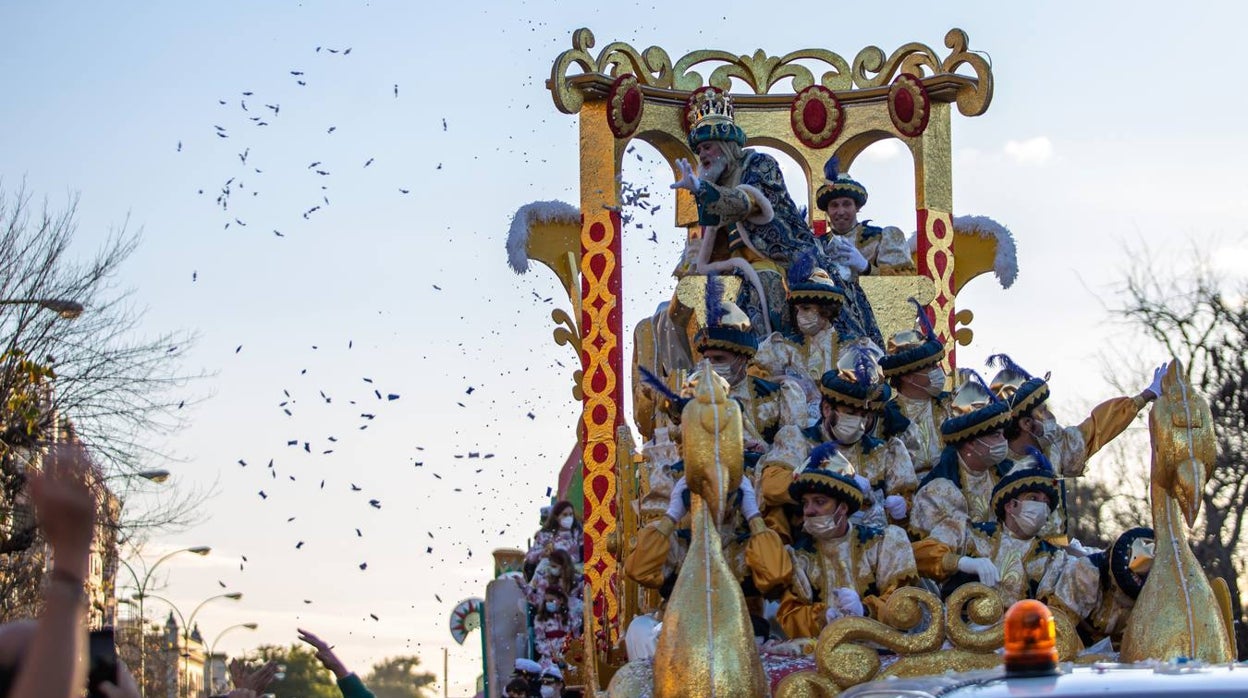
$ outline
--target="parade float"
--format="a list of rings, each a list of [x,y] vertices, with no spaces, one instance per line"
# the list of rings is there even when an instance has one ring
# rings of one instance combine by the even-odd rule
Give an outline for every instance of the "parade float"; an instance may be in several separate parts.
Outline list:
[[[567,658],[567,684],[583,686],[587,696],[829,696],[882,676],[917,676],[1000,665],[1005,606],[994,589],[971,582],[944,599],[920,587],[893,592],[880,619],[850,616],[833,621],[797,651],[771,657],[755,648],[739,585],[725,565],[717,531],[728,497],[743,478],[740,408],[695,354],[693,336],[709,321],[707,308],[720,301],[747,304],[753,282],[747,273],[708,278],[694,261],[679,266],[670,298],[628,298],[657,311],[634,328],[623,327],[626,269],[622,262],[622,160],[632,140],[646,141],[681,179],[680,159],[695,159],[689,135],[707,116],[730,120],[751,146],[775,149],[797,162],[810,186],[790,192],[815,236],[826,234],[829,225],[816,201],[816,187],[831,155],[847,170],[868,146],[894,139],[912,157],[915,213],[908,271],[859,278],[883,337],[916,325],[912,298],[924,307],[933,334],[946,346],[941,365],[957,382],[955,347],[973,341],[972,312],[958,305],[959,294],[973,279],[991,273],[1007,288],[1018,274],[1013,241],[1007,229],[985,217],[954,215],[951,131],[952,114],[977,117],[989,109],[994,91],[991,66],[958,28],[944,35],[944,51],[913,42],[889,52],[870,45],[849,59],[826,49],[798,50],[779,56],[702,49],[673,60],[665,49],[614,42],[595,51],[595,36],[586,28],[572,35],[572,48],[557,56],[547,86],[559,111],[579,117],[580,203],[536,202],[517,210],[507,241],[509,264],[520,274],[537,262],[554,272],[567,294],[568,307],[554,310],[554,342],[579,354],[570,392],[583,405],[570,472],[560,478],[560,494],[580,503],[584,532],[584,632]],[[1226,584],[1205,579],[1186,543],[1184,522],[1191,524],[1214,453],[1208,408],[1174,368],[1150,417],[1153,446],[1152,494],[1157,557],[1122,645],[1123,659],[1191,657],[1217,663],[1234,659]],[[657,593],[626,578],[621,567],[646,522],[662,515],[672,481],[664,466],[682,458],[692,501],[689,549],[668,597],[654,660],[629,663],[622,637],[632,619],[662,604]],[[451,621],[458,642],[480,620],[488,696],[499,696],[516,657],[524,656],[528,631],[524,596],[509,574],[522,568],[522,551],[500,549],[484,602],[465,602]],[[687,262],[695,257],[704,228],[694,196],[678,188],[672,225],[688,239]],[[1057,648],[1062,661],[1073,660],[1082,648],[1071,624],[1057,613]],[[675,420],[656,380],[684,396]],[[1159,619],[1175,632],[1150,633],[1142,625]],[[631,391],[632,418],[625,414],[625,391]],[[626,332],[631,332],[632,357],[625,357]]]

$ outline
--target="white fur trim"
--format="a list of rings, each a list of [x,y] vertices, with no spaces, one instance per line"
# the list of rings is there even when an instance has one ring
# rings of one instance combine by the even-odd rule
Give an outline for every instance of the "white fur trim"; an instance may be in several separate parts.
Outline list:
[[[994,262],[994,272],[1003,288],[1007,289],[1012,286],[1018,276],[1017,255],[1015,242],[1011,232],[1002,224],[986,216],[957,216],[952,219],[954,228],[960,232],[995,238],[997,244]]]
[[[770,202],[762,192],[754,186],[743,184],[739,184],[735,188],[744,193],[752,200],[757,207],[758,211],[747,216],[745,220],[750,223],[758,225],[762,225],[768,223],[774,219],[775,215],[774,210]]]
[[[529,270],[527,247],[531,226],[537,223],[556,222],[580,223],[580,209],[564,202],[552,200],[532,202],[519,208],[514,215],[507,236],[506,247],[508,255],[508,263],[515,273],[524,274]]]

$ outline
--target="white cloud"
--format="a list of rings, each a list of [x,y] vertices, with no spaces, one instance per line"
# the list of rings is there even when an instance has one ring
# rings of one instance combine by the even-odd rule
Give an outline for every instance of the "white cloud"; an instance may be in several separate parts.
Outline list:
[[[1008,141],[1004,147],[1004,154],[1019,164],[1028,165],[1042,164],[1052,158],[1053,150],[1052,143],[1047,137],[1038,136],[1030,139],[1019,141]]]
[[[894,139],[885,139],[872,144],[862,152],[862,157],[874,161],[880,162],[892,160],[901,155],[903,149],[900,143]]]

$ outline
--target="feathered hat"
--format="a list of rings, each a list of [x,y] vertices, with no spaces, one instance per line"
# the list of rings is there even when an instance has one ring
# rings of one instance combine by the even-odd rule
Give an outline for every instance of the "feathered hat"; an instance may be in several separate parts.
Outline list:
[[[1011,418],[1009,404],[992,392],[979,374],[971,369],[960,369],[959,373],[963,379],[960,386],[955,390],[950,407],[951,416],[940,425],[942,441],[946,446],[956,446],[984,434],[1003,427]]]
[[[789,488],[789,493],[793,500],[800,503],[803,494],[816,493],[846,502],[849,514],[856,512],[864,506],[864,495],[854,477],[856,473],[853,465],[839,450],[836,442],[828,442],[816,447],[812,450],[803,468],[795,477]]]
[[[746,135],[742,129],[735,124],[733,103],[729,95],[715,88],[708,88],[696,92],[691,98],[687,110],[687,118],[690,127],[687,140],[690,148],[695,150],[699,144],[708,141],[732,141],[744,147],[746,140]]]
[[[991,506],[999,522],[1005,520],[1005,506],[1008,501],[1024,493],[1035,492],[1048,496],[1050,512],[1057,504],[1059,497],[1056,479],[1051,469],[1040,467],[1016,469],[1001,478],[993,489],[991,497]]]
[[[723,300],[723,285],[718,276],[708,275],[705,292],[706,314],[706,325],[695,334],[695,347],[699,353],[711,349],[722,349],[750,357],[756,353],[758,346],[757,339],[750,330],[751,326],[750,320],[740,308],[731,302]]]
[[[859,209],[864,207],[868,199],[867,191],[862,184],[852,179],[846,174],[839,171],[839,157],[834,155],[824,164],[824,181],[817,191],[816,196],[816,202],[819,210],[826,210],[828,203],[833,199],[839,197],[848,197],[855,201]]]
[[[914,305],[916,312],[916,328],[896,333],[886,343],[887,354],[879,361],[885,377],[893,377],[930,368],[939,364],[945,357],[945,348],[938,338],[924,308],[914,297],[907,299]]]
[[[816,259],[814,253],[808,250],[801,253],[789,267],[787,275],[788,285],[788,294],[787,299],[790,304],[803,303],[813,303],[839,306],[845,302],[845,293],[828,275],[826,271],[816,267]]]
[[[1005,354],[1001,353],[989,356],[986,362],[988,366],[1000,369],[989,384],[990,389],[1001,398],[1007,400],[1010,406],[1012,418],[1016,418],[1045,402],[1049,396],[1050,390],[1046,378],[1034,377]]]
[[[881,411],[891,394],[883,381],[879,361],[883,352],[867,338],[861,337],[841,349],[835,369],[822,374],[820,385],[821,395],[832,403],[871,412]]]

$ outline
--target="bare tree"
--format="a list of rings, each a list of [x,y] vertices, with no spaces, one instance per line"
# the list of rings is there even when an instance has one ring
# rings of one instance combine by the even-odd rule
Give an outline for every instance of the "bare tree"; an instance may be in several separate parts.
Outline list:
[[[39,561],[27,553],[35,541],[33,524],[22,502],[25,467],[37,457],[40,443],[53,435],[59,424],[72,423],[96,462],[100,481],[122,501],[154,486],[142,474],[169,461],[161,449],[162,440],[183,425],[178,409],[188,400],[184,392],[193,376],[182,372],[181,359],[194,337],[181,331],[144,336],[140,330],[143,313],[132,306],[130,292],[117,286],[116,274],[135,249],[139,238],[123,229],[111,233],[98,251],[83,262],[69,257],[76,230],[76,199],[71,198],[63,209],[35,208],[25,188],[10,193],[0,187],[0,577],[6,584],[22,585]],[[147,509],[122,507],[112,512],[111,524],[123,539],[152,527],[190,523],[197,494],[165,490]]]
[[[1112,312],[1138,335],[1183,362],[1193,385],[1210,403],[1217,443],[1217,460],[1208,478],[1192,540],[1194,552],[1210,576],[1223,576],[1229,585],[1234,618],[1242,619],[1240,588],[1246,572],[1244,553],[1248,547],[1245,524],[1248,519],[1248,304],[1248,283],[1228,281],[1217,274],[1208,260],[1196,254],[1188,271],[1166,275],[1157,271],[1164,266],[1146,252],[1135,255],[1121,288],[1122,305]],[[1147,512],[1147,499],[1129,485],[1133,482],[1147,484],[1148,458],[1147,450],[1133,458],[1139,469],[1129,474],[1130,458],[1118,460],[1124,478],[1112,488],[1116,491],[1126,486],[1126,500],[1113,515]],[[1241,622],[1237,633],[1241,658],[1248,649],[1248,641]],[[1125,366],[1132,364],[1126,355],[1114,358],[1112,365]],[[1115,383],[1125,375],[1109,371],[1108,378]],[[1131,344],[1130,352],[1139,357],[1138,344]]]

